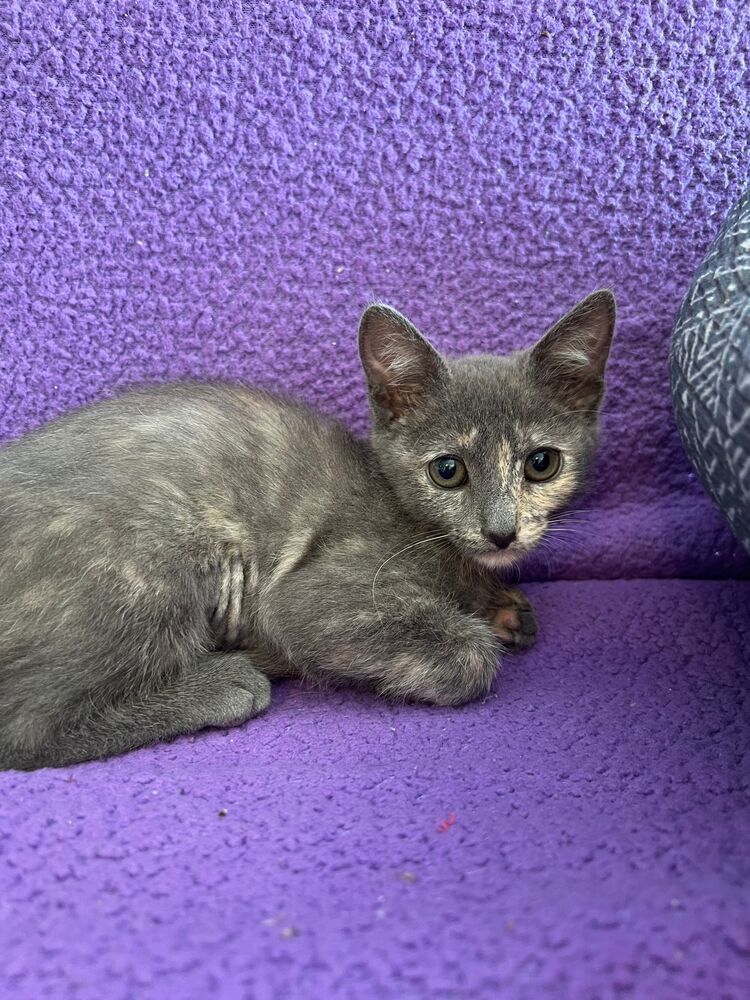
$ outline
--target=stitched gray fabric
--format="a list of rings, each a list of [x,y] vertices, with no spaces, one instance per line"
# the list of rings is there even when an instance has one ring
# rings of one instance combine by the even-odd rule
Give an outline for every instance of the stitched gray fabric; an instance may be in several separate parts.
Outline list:
[[[739,541],[750,551],[750,187],[727,219],[697,274],[681,308],[673,334],[670,355],[670,376],[676,420],[686,449],[707,490],[725,516]]]

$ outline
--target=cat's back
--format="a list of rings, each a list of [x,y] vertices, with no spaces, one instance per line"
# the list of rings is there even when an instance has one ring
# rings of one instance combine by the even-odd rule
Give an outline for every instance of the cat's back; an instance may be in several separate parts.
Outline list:
[[[332,482],[342,499],[347,491],[363,495],[367,490],[368,469],[366,448],[337,423],[301,404],[239,384],[223,382],[182,382],[133,390],[70,413],[0,448],[0,521],[27,531],[62,516],[72,523],[147,527],[163,520],[195,530],[195,523],[206,511],[239,514],[254,519],[276,521],[291,504],[307,506],[311,498],[330,491]]]
[[[34,466],[38,472],[74,466],[81,472],[84,466],[104,462],[108,466],[142,463],[143,458],[158,453],[162,461],[171,455],[194,454],[202,450],[215,450],[249,442],[278,441],[279,429],[287,426],[325,437],[333,430],[333,423],[302,404],[238,383],[211,381],[183,381],[136,388],[72,411],[0,447],[0,468],[9,473],[16,467]]]

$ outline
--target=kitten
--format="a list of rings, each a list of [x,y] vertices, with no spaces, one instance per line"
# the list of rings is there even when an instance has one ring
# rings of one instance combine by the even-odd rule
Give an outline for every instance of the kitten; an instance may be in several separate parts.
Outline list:
[[[383,304],[369,307],[360,322],[360,353],[370,392],[374,428],[368,443],[305,407],[240,385],[181,383],[134,391],[73,413],[0,449],[0,767],[27,769],[86,761],[201,729],[237,725],[269,706],[271,677],[293,676],[367,684],[386,696],[455,706],[488,692],[500,652],[530,645],[537,627],[524,596],[493,579],[492,571],[513,564],[541,540],[549,519],[580,490],[595,444],[604,373],[616,310],[610,291],[589,296],[530,349],[504,357],[443,358],[403,316]]]

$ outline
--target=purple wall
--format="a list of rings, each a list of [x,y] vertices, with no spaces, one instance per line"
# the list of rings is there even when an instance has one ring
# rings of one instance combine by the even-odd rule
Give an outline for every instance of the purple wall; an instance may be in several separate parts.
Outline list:
[[[532,568],[532,575],[734,575],[747,568],[689,471],[671,420],[665,361],[671,322],[688,281],[742,182],[748,147],[747,65],[750,9],[745,2],[709,3],[377,3],[35,2],[23,0],[0,12],[2,121],[0,433],[6,437],[133,381],[191,374],[226,375],[285,387],[362,429],[366,407],[353,340],[359,312],[369,297],[383,297],[405,311],[447,351],[502,350],[527,344],[576,299],[602,283],[615,288],[622,320],[612,363],[600,481],[587,506],[587,535]]]

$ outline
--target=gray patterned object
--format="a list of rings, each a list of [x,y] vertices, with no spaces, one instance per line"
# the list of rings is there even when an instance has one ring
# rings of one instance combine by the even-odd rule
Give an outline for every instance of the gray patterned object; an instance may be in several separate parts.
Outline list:
[[[697,274],[680,310],[672,338],[670,354],[670,373],[674,410],[684,445],[706,489],[725,516],[738,540],[750,551],[750,192],[749,188],[728,217]]]

